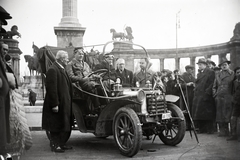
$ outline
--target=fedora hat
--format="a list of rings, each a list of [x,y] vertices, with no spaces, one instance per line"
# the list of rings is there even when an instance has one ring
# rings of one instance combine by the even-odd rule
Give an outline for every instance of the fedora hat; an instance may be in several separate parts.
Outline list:
[[[218,67],[219,66],[220,68],[223,63],[227,63],[230,64],[231,63],[226,57],[222,57],[220,60]]]
[[[205,58],[200,58],[196,64],[201,64],[199,63],[206,64],[207,66],[207,62]]]
[[[186,65],[185,67],[186,71],[188,69],[194,69],[194,66],[190,65]]]
[[[211,65],[216,66],[215,61],[214,63],[211,59],[207,59],[207,63],[209,64],[213,64]]]

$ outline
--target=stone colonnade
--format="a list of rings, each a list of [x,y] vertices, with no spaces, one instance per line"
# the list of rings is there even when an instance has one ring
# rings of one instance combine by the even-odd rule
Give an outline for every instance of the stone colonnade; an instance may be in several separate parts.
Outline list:
[[[231,69],[233,69],[237,66],[240,66],[240,41],[230,41],[230,42],[212,45],[199,47],[185,48],[179,48],[178,50],[178,54],[176,54],[176,49],[146,49],[152,60],[153,59],[159,59],[160,63],[160,70],[164,69],[164,61],[165,59],[174,58],[175,60],[175,68],[178,69],[180,68],[180,59],[183,58],[190,58],[190,64],[194,66],[197,62],[196,61],[196,57],[200,57],[203,56],[206,58],[211,58],[212,55],[218,55],[219,62],[222,57],[226,57],[227,54],[230,53]],[[120,58],[120,57],[125,59],[126,67],[127,68],[131,70],[134,70],[134,59],[138,59],[145,58],[146,56],[144,51],[140,49],[119,49],[114,48],[112,52],[116,56],[114,57]]]

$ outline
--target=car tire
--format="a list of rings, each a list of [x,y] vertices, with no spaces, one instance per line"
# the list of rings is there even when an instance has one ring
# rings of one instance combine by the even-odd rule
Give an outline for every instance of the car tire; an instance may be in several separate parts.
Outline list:
[[[160,132],[159,137],[162,141],[164,144],[174,146],[180,143],[183,139],[185,135],[186,127],[186,122],[184,116],[184,115],[179,107],[173,104],[167,104],[168,110],[170,110],[172,113],[172,117],[181,118],[179,119],[173,119],[163,120],[165,124],[165,127],[163,127],[164,129]]]
[[[131,157],[138,153],[139,150],[142,144],[142,129],[140,121],[135,111],[132,109],[128,107],[119,108],[114,117],[113,128],[113,133],[115,141],[119,149],[121,154],[125,156]]]

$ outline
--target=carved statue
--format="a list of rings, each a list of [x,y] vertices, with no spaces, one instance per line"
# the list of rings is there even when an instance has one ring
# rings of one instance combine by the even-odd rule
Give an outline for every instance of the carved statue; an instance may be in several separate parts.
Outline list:
[[[240,40],[240,22],[238,22],[235,26],[233,33],[233,38],[232,36],[231,41],[236,40]]]
[[[131,40],[135,38],[133,36],[132,33],[132,28],[128,26],[125,28],[125,29],[127,33],[128,34],[124,37],[130,41],[133,41]]]
[[[33,75],[34,75],[34,70],[36,71],[36,75],[37,75],[39,74],[41,70],[40,71],[40,66],[38,60],[37,54],[34,54],[34,56],[28,55],[24,55],[25,61],[26,62],[28,63],[28,67],[30,72],[30,76]]]
[[[116,32],[115,29],[110,29],[110,33],[112,33],[112,40],[115,40],[117,38],[121,38],[118,40],[124,40],[125,38],[125,37],[124,33],[120,32]]]
[[[7,31],[5,34],[4,36],[3,34],[3,38],[6,39],[12,39],[13,36],[17,36],[21,38],[21,35],[18,31],[18,27],[15,25],[14,24],[11,28],[11,31]]]
[[[116,38],[119,38],[119,40],[123,40],[128,39],[130,41],[132,41],[133,37],[134,38],[132,34],[132,28],[128,26],[125,28],[125,30],[127,34],[126,34],[122,32],[116,32],[115,29],[110,29],[110,33],[112,33],[112,40],[116,40]]]

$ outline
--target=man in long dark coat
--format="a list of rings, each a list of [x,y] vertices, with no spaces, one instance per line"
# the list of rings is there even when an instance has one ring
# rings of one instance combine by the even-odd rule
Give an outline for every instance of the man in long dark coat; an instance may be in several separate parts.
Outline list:
[[[216,122],[218,123],[220,132],[219,131],[219,136],[228,136],[229,133],[228,124],[230,122],[232,107],[232,94],[233,92],[232,87],[233,87],[232,83],[234,79],[234,72],[229,68],[230,60],[229,62],[226,58],[222,58],[219,64],[219,67],[221,67],[221,70],[217,76],[216,76],[213,87],[213,96],[215,97],[216,111]]]
[[[6,65],[4,59],[4,53],[6,52],[2,51],[5,49],[2,43],[0,43],[0,155],[5,154],[6,154],[5,148],[6,144],[10,142],[10,126],[9,122],[10,104],[9,91],[10,87],[8,81],[6,73]]]
[[[71,149],[71,147],[66,146],[61,140],[61,132],[71,132],[72,112],[72,83],[65,70],[65,66],[67,65],[68,59],[68,53],[64,51],[58,51],[56,55],[56,60],[47,72],[46,77],[46,94],[43,107],[42,124],[42,128],[48,131],[50,131],[52,143],[52,151],[57,152],[64,152],[65,149]]]
[[[212,96],[212,89],[215,76],[215,74],[213,70],[208,68],[206,60],[204,58],[200,58],[198,62],[199,72],[197,75],[197,78],[195,84],[194,95],[192,107],[192,117],[194,121],[194,122],[199,129],[199,133],[213,133],[213,121],[215,120],[216,108],[215,110],[214,100]]]

